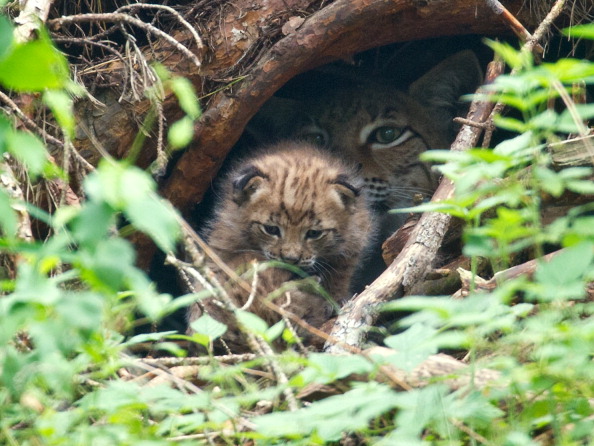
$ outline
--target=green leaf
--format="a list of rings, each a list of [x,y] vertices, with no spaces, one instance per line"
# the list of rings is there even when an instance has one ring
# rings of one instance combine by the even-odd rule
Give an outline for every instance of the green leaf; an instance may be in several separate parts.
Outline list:
[[[580,132],[586,129],[584,123],[580,121],[576,122],[571,114],[569,110],[565,109],[561,114],[559,120],[557,124],[559,131],[570,133]],[[576,104],[575,107],[579,116],[580,116],[582,120],[588,120],[594,117],[594,104]]]
[[[520,120],[514,118],[508,117],[504,117],[500,115],[496,115],[494,119],[494,123],[500,128],[518,133],[522,133],[526,131],[530,127],[526,123]]]
[[[42,91],[46,89],[59,89],[64,87],[68,79],[68,64],[65,57],[55,49],[46,33],[42,32],[39,39],[14,46],[13,50],[0,63],[0,81],[5,87],[19,91]]]
[[[124,282],[131,270],[135,259],[135,252],[126,240],[113,238],[115,239],[104,239],[99,242],[96,248],[87,253],[82,257],[83,265],[85,269],[83,276],[91,285],[100,289],[108,288],[112,292],[121,291],[124,287]]]
[[[82,244],[93,246],[106,237],[110,229],[115,223],[115,215],[113,209],[105,203],[101,202],[89,201],[84,206],[72,222],[72,230],[76,240]]]
[[[521,154],[524,150],[528,148],[532,145],[534,136],[532,132],[528,131],[510,139],[508,139],[498,144],[493,150],[497,154],[505,156],[513,156],[517,154]]]
[[[587,39],[594,39],[594,24],[586,24],[573,26],[562,30],[563,34],[570,37],[579,37]]]
[[[375,370],[376,366],[362,356],[358,355],[335,355],[324,353],[311,353],[308,357],[308,367],[301,372],[299,376],[307,383],[315,382],[318,383],[329,383],[349,376],[353,374],[368,374]],[[378,358],[378,363],[384,361],[383,358]]]
[[[411,371],[418,365],[431,355],[437,353],[437,348],[435,342],[432,342],[437,330],[429,326],[418,323],[412,326],[402,333],[388,337],[383,341],[387,346],[395,350],[395,354],[390,356],[390,362],[400,369],[407,371]]]
[[[568,248],[556,255],[549,261],[543,261],[539,264],[535,274],[535,278],[538,283],[542,284],[544,289],[542,297],[549,299],[558,299],[582,297],[585,293],[583,279],[586,274],[592,267],[592,263],[594,259],[594,246],[590,243],[581,243],[581,244]]]
[[[173,249],[180,232],[177,213],[169,203],[159,198],[154,191],[156,187],[154,182],[147,173],[138,168],[120,163],[101,162],[97,170],[85,179],[84,187],[91,201],[96,202],[104,202],[117,211],[122,211],[130,221],[133,226],[149,235],[163,251],[168,252]]]
[[[181,233],[176,213],[173,207],[167,202],[158,198],[155,194],[149,194],[141,200],[130,202],[124,210],[125,215],[135,227],[150,236],[157,245],[165,252],[169,252],[173,250],[177,239]]]
[[[565,84],[569,84],[583,80],[594,75],[594,65],[590,61],[577,59],[565,58],[557,60],[553,63],[543,63],[536,73],[542,73],[553,81],[559,81]]]
[[[585,195],[594,195],[594,182],[586,180],[575,180],[571,181],[567,181],[566,185],[567,189],[571,190],[573,192]]]
[[[191,328],[197,333],[208,337],[210,342],[222,336],[227,330],[227,326],[213,318],[208,314],[204,314],[190,324]]]
[[[543,112],[530,119],[528,126],[533,129],[556,130],[557,126],[558,115],[552,110],[547,110]]]
[[[344,432],[352,432],[367,427],[370,421],[395,407],[398,398],[397,394],[388,387],[374,382],[370,382],[357,387],[343,394],[326,398],[306,408],[293,412],[273,413],[253,418],[256,428],[256,432],[271,437],[288,437],[314,435],[325,441],[338,441]]]
[[[45,146],[39,138],[32,134],[19,131],[15,131],[7,134],[6,142],[8,151],[18,160],[26,166],[30,174],[35,176],[42,173],[47,162],[47,152]]]
[[[242,310],[237,310],[235,313],[237,318],[239,322],[252,332],[257,334],[264,335],[268,328],[268,326],[265,321],[258,316],[250,312]]]
[[[272,342],[282,335],[285,329],[285,323],[282,319],[272,326],[265,332],[264,337],[268,342]]]
[[[508,66],[515,68],[521,68],[528,65],[527,62],[531,60],[525,57],[522,53],[514,48],[509,44],[491,40],[489,39],[485,39],[485,44],[491,48],[494,52],[501,56]]]
[[[71,97],[66,92],[59,90],[49,90],[44,93],[43,98],[44,103],[52,110],[52,112],[58,123],[63,130],[70,138],[74,138],[75,124],[75,120],[73,110],[73,102]]]
[[[168,337],[168,336],[178,333],[175,331],[165,331],[167,332],[149,333],[145,333],[136,335],[129,339],[121,345],[125,346],[129,346],[141,343],[159,341]]]
[[[185,117],[173,123],[170,127],[167,135],[170,145],[175,149],[183,148],[188,145],[191,141],[194,135],[194,125],[193,121],[189,116],[185,116]]]
[[[559,174],[549,169],[537,166],[535,166],[533,170],[536,178],[540,181],[540,185],[544,191],[548,193],[554,197],[559,197],[563,193],[564,189],[564,182]]]
[[[176,77],[170,81],[170,85],[178,100],[183,111],[193,120],[198,119],[201,114],[200,105],[196,93],[192,84],[189,80],[183,77]]]

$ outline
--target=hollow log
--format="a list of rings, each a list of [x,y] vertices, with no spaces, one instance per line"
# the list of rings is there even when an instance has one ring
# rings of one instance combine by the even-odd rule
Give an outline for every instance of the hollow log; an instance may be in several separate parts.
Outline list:
[[[206,46],[198,49],[189,31],[180,27],[171,33],[174,39],[195,53],[202,63],[200,68],[168,41],[160,40],[145,48],[147,61],[159,61],[176,74],[188,76],[201,97],[219,88],[223,89],[208,98],[203,117],[196,123],[194,140],[175,164],[169,177],[162,187],[163,194],[184,213],[201,200],[222,162],[241,134],[245,125],[263,103],[292,77],[317,66],[381,45],[433,37],[472,34],[500,35],[508,33],[508,28],[485,3],[472,0],[395,0],[391,1],[341,0],[323,6],[325,2],[303,0],[256,2],[249,0],[238,0],[231,2],[209,1],[196,2],[184,16],[198,31]],[[81,154],[95,162],[101,157],[95,146],[99,143],[111,154],[120,158],[126,155],[139,128],[139,123],[152,106],[147,98],[132,100],[121,95],[125,76],[125,61],[115,58],[98,66],[88,68],[87,75],[100,76],[105,84],[121,86],[117,88],[98,89],[95,95],[106,107],[99,107],[90,101],[79,102],[78,114],[82,124],[74,144]],[[174,122],[181,114],[173,95],[168,94],[163,101],[163,111],[167,122]],[[141,151],[138,163],[145,166],[155,158],[155,138],[149,138]],[[535,21],[522,9],[522,0],[512,0],[507,7],[527,24]],[[55,18],[48,21],[56,36],[68,29],[69,22],[63,18]],[[243,80],[228,89],[224,87],[238,78]]]

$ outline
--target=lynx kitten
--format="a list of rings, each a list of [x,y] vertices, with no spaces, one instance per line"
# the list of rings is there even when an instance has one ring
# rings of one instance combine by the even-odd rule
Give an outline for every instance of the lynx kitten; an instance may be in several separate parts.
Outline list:
[[[216,212],[216,216],[210,224],[209,245],[228,266],[242,273],[251,261],[277,260],[295,266],[316,279],[319,284],[338,304],[349,297],[349,288],[353,272],[368,242],[371,225],[370,214],[364,198],[360,193],[361,181],[353,169],[333,156],[306,143],[287,142],[275,145],[243,162],[227,176]],[[293,289],[276,297],[274,303],[293,313],[315,327],[319,327],[331,317],[334,307],[319,293],[312,289]],[[256,298],[247,309],[271,324],[279,320],[280,316],[263,304],[262,299],[271,298],[269,294],[296,277],[290,270],[279,267],[271,267],[259,272]],[[245,350],[245,341],[232,323],[233,318],[210,297],[192,305],[187,313],[190,324],[205,312],[230,326],[224,340],[236,350]],[[228,279],[215,264],[210,263],[219,281],[225,284],[226,291],[237,307],[245,306],[249,293]]]

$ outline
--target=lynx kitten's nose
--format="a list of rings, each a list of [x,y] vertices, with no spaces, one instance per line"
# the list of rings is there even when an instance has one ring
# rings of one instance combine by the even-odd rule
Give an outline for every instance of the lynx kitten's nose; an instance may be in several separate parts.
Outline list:
[[[295,256],[287,255],[283,255],[281,258],[283,262],[291,264],[296,264],[299,262],[300,258]]]

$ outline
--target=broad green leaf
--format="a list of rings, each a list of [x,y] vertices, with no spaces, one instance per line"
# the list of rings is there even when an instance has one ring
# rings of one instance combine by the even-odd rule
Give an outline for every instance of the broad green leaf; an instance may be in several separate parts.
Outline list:
[[[558,115],[552,110],[547,110],[537,115],[529,121],[528,126],[533,129],[537,129],[554,130],[557,128]]]
[[[531,59],[524,55],[519,51],[510,46],[509,44],[491,40],[489,39],[485,39],[485,44],[495,51],[499,55],[503,58],[507,65],[513,68],[521,68],[529,65]]]
[[[249,330],[254,333],[262,335],[266,333],[268,326],[265,321],[258,316],[250,312],[242,310],[237,310],[235,313],[237,318],[239,322],[243,325]]]
[[[201,112],[200,105],[195,91],[193,86],[188,79],[181,77],[176,77],[170,81],[170,85],[178,100],[183,111],[193,120],[200,118]]]
[[[315,382],[318,383],[326,383],[335,381],[346,377],[353,374],[367,374],[372,372],[377,368],[374,364],[360,355],[335,355],[323,353],[311,353],[308,357],[308,365],[299,375],[305,383]]]
[[[96,247],[82,257],[83,265],[85,269],[83,276],[90,284],[100,289],[108,288],[112,292],[116,292],[124,289],[124,282],[129,274],[135,259],[135,252],[126,240],[114,238],[112,239],[104,239],[99,242]]]
[[[470,157],[468,152],[464,152],[447,150],[429,150],[420,154],[420,158],[424,161],[430,161],[435,163],[456,162],[470,161]]]
[[[547,298],[556,299],[560,299],[576,297],[581,297],[585,294],[583,277],[592,270],[594,257],[594,246],[589,243],[584,243],[568,248],[556,255],[549,261],[543,261],[539,264],[535,275],[535,279],[538,283],[542,284],[546,291]]]
[[[209,314],[205,314],[200,317],[191,323],[191,327],[196,333],[204,335],[208,337],[210,341],[214,340],[222,336],[227,330],[227,326],[213,318]]]
[[[528,131],[510,139],[508,139],[500,143],[493,149],[495,153],[505,156],[512,156],[520,154],[521,155],[526,149],[531,147],[534,141],[534,134],[530,131]]]
[[[522,133],[528,130],[529,126],[528,124],[520,120],[514,118],[501,116],[502,115],[496,115],[494,121],[496,125],[500,128],[518,133]]]
[[[193,121],[189,116],[185,116],[185,117],[173,123],[170,127],[167,135],[170,145],[175,149],[183,148],[189,144],[194,136],[194,125]]]
[[[115,223],[115,215],[113,209],[104,202],[88,201],[72,222],[72,230],[76,240],[80,243],[92,246],[96,245],[99,241],[106,237],[110,229]]]
[[[573,26],[562,30],[563,34],[572,37],[580,37],[588,39],[594,39],[594,24],[586,24]]]
[[[581,179],[586,177],[592,174],[593,170],[591,167],[569,167],[557,172],[564,180],[573,179]]]
[[[155,192],[156,187],[154,182],[147,173],[136,167],[123,165],[125,164],[103,162],[95,172],[87,177],[84,184],[86,192],[92,202],[104,202],[117,211],[122,211],[134,227],[144,232],[154,240],[163,251],[168,252],[172,250],[180,232],[177,214],[171,205],[157,196]]]
[[[0,81],[5,87],[19,91],[42,91],[46,89],[59,89],[64,87],[68,79],[68,64],[65,57],[54,47],[46,33],[42,33],[39,39],[14,46],[12,51],[0,62]]]
[[[35,176],[42,173],[47,162],[48,158],[47,152],[45,147],[41,140],[32,134],[19,131],[15,131],[7,134],[6,141],[8,151],[18,160],[26,166],[30,174]]]
[[[585,131],[586,127],[584,123],[580,121],[576,122],[572,116],[569,110],[565,109],[561,114],[559,120],[557,124],[559,131],[570,133],[575,133]],[[579,116],[580,116],[582,120],[588,120],[594,117],[594,104],[576,104],[575,107]]]
[[[143,200],[132,201],[123,211],[132,224],[138,229],[151,237],[156,244],[165,252],[169,252],[173,250],[177,239],[180,234],[180,229],[176,213],[173,207],[167,202],[156,197],[156,194],[150,194],[146,195]]]
[[[559,174],[549,169],[537,166],[535,166],[533,170],[535,176],[540,182],[540,186],[544,191],[548,193],[554,197],[559,197],[563,193],[564,189],[564,182]]]
[[[165,331],[167,332],[149,333],[145,333],[134,336],[126,341],[123,345],[127,346],[136,344],[141,343],[148,342],[159,341],[168,337],[168,336],[178,333],[175,331]]]
[[[573,192],[586,195],[594,195],[594,182],[586,180],[570,180],[572,181],[567,181],[566,185],[567,189],[571,190]]]
[[[384,342],[387,346],[395,350],[395,354],[390,356],[390,363],[400,369],[407,371],[411,371],[418,365],[431,355],[437,353],[437,347],[434,341],[434,337],[438,331],[433,328],[422,324],[415,324],[400,334],[387,337]]]
[[[565,58],[557,60],[553,63],[543,63],[537,72],[540,73],[546,72],[546,75],[552,80],[557,80],[563,83],[568,84],[575,82],[581,81],[594,75],[594,64],[585,60]]]
[[[273,325],[265,332],[264,337],[268,342],[272,342],[274,341],[279,337],[280,337],[285,329],[285,321],[281,320],[279,321]]]
[[[344,432],[350,432],[365,428],[371,420],[394,408],[398,399],[397,394],[388,387],[374,382],[370,382],[355,388],[343,394],[326,398],[306,408],[293,412],[278,412],[256,417],[253,420],[256,425],[256,432],[271,437],[286,437],[314,435],[325,441],[338,441]]]

